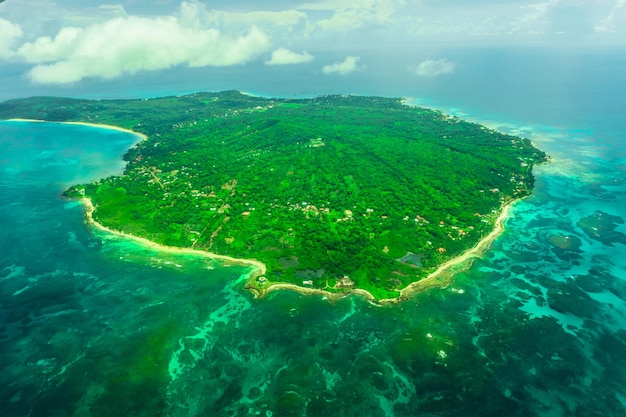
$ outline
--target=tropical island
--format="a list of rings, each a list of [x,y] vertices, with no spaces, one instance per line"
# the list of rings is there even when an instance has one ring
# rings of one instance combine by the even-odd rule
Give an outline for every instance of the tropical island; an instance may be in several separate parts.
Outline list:
[[[145,136],[124,155],[127,165],[124,174],[70,187],[65,193],[69,197],[83,199],[95,224],[108,230],[148,240],[165,247],[201,251],[214,258],[254,267],[245,286],[260,297],[273,289],[288,288],[336,297],[359,292],[373,300],[398,299],[407,290],[478,253],[499,233],[509,204],[530,194],[534,183],[532,167],[548,158],[527,139],[509,135],[433,110],[406,105],[401,99],[344,95],[301,99],[262,98],[231,91],[149,99],[125,100],[93,100],[41,97],[0,102],[0,119],[26,119],[116,126]]]

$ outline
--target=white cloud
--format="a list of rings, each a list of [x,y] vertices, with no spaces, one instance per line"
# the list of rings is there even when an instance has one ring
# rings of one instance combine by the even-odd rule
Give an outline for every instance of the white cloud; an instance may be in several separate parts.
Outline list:
[[[243,25],[270,26],[274,28],[278,28],[291,30],[291,28],[307,20],[306,13],[294,10],[274,11],[258,11],[243,13],[219,11],[212,11],[207,13],[209,17],[226,25],[234,26],[237,25]]]
[[[298,7],[303,10],[326,11],[331,11],[334,13],[328,18],[318,20],[315,25],[325,31],[338,31],[342,32],[356,29],[372,23],[380,25],[393,22],[392,17],[396,9],[396,5],[402,3],[402,1],[394,0],[337,0],[333,1],[325,1],[317,3],[310,3]]]
[[[442,75],[454,73],[455,69],[455,64],[445,59],[434,60],[428,59],[430,60],[425,60],[420,63],[415,70],[415,73],[419,76],[433,78]]]
[[[437,45],[524,44],[556,45],[584,43],[591,46],[610,44],[626,45],[626,0],[487,0],[470,4],[461,0],[307,0],[308,4],[279,1],[259,3],[248,0],[222,6],[206,0],[147,0],[70,2],[55,0],[4,1],[0,21],[0,60],[31,63],[33,69],[27,74],[35,83],[72,83],[88,77],[105,78],[178,66],[213,66],[242,64],[272,51],[265,64],[270,65],[310,62],[313,58],[307,51],[327,49],[331,42],[333,51],[346,55],[358,45],[370,45],[374,48],[391,47],[408,52],[417,43]],[[409,69],[416,75],[431,77],[454,73],[454,64],[444,60],[428,60]],[[322,70],[324,74],[346,74],[359,69],[357,57],[349,57],[344,61],[325,66]],[[321,60],[321,51],[314,58]]]
[[[549,32],[550,20],[551,13],[558,0],[530,1],[523,0],[478,2],[460,6],[460,2],[443,0],[439,2],[424,3],[419,7],[413,10],[407,8],[400,23],[405,27],[408,34],[433,42],[452,42],[465,43],[478,41],[492,43],[501,43],[509,41],[532,41],[544,39],[544,35]]]
[[[358,70],[357,63],[360,58],[353,56],[348,56],[343,62],[333,63],[335,64],[325,65],[322,69],[323,74],[336,74],[345,75]]]
[[[313,60],[313,56],[304,51],[301,53],[297,53],[284,48],[280,48],[273,51],[270,60],[264,62],[268,65],[276,65],[297,64],[310,62]]]
[[[268,50],[270,46],[269,38],[258,28],[252,27],[247,33],[236,36],[222,34],[218,29],[202,27],[193,8],[183,8],[181,18],[171,17],[146,18],[129,16],[112,19],[102,23],[93,24],[83,29],[75,28],[63,28],[55,38],[41,37],[31,43],[24,44],[18,52],[28,62],[38,64],[28,74],[34,83],[72,83],[87,77],[113,78],[125,73],[132,74],[141,71],[157,70],[185,64],[191,67],[236,65],[243,63]]]
[[[626,24],[626,0],[617,0],[608,15],[594,26],[594,30],[599,33],[614,33],[619,32],[620,29],[623,29]]]
[[[19,53],[28,63],[36,63],[49,62],[61,59],[71,53],[79,37],[83,31],[78,28],[68,27],[60,30],[56,37],[53,39],[49,37],[40,37],[35,42],[22,45],[19,49]]]
[[[197,0],[190,0],[181,2],[181,19],[184,21],[190,21],[194,24],[200,24],[229,32],[234,31],[238,31],[254,26],[262,29],[265,33],[272,34],[279,36],[285,36],[286,33],[293,34],[295,29],[308,26],[307,14],[300,11],[291,9],[271,11],[267,10],[254,10],[238,11],[210,9],[208,5]]]
[[[15,40],[19,38],[23,35],[22,30],[20,26],[0,18],[0,59],[8,58],[14,54],[11,48]]]

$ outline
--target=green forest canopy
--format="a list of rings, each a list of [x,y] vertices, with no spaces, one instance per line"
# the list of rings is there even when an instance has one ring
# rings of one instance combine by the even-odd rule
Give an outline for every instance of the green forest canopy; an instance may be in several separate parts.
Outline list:
[[[342,292],[352,286],[370,291],[377,299],[398,296],[398,290],[424,277],[444,261],[467,250],[492,230],[496,216],[504,202],[530,194],[533,186],[532,166],[547,159],[544,153],[535,148],[529,140],[511,136],[431,110],[403,105],[401,99],[352,96],[324,96],[311,99],[266,99],[231,91],[142,100],[84,100],[43,97],[8,101],[0,104],[0,117],[89,122],[116,125],[146,134],[148,138],[129,150],[124,158],[129,162],[123,175],[72,187],[66,194],[76,197],[84,194],[96,204],[95,218],[103,225],[171,246],[190,247],[242,258],[255,258],[268,265],[267,279]]]

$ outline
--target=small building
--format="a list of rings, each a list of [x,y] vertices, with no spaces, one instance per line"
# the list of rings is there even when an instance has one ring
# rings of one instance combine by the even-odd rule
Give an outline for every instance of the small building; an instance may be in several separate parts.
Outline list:
[[[336,286],[338,288],[353,288],[355,284],[348,276],[343,276],[345,277],[340,278],[337,283]]]

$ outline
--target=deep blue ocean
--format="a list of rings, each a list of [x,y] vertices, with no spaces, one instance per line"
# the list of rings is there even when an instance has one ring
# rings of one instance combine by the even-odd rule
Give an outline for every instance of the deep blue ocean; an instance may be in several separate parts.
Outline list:
[[[618,417],[626,415],[626,105],[626,53],[621,51],[487,50],[447,50],[443,56],[456,63],[455,75],[419,80],[404,67],[390,68],[382,50],[361,55],[366,71],[349,77],[329,78],[309,66],[289,70],[261,68],[250,78],[250,68],[186,70],[177,78],[165,73],[150,74],[127,81],[94,82],[79,90],[50,89],[41,93],[89,97],[141,97],[234,89],[270,96],[308,96],[330,92],[409,97],[412,104],[432,107],[531,139],[554,160],[535,168],[536,186],[532,196],[514,205],[504,231],[486,254],[444,288],[429,289],[400,304],[377,307],[356,296],[332,304],[322,297],[278,291],[259,301],[243,289],[246,268],[224,266],[203,258],[160,253],[122,238],[93,230],[85,224],[83,206],[60,195],[70,185],[123,172],[122,154],[138,140],[134,135],[90,127],[49,123],[0,122],[0,416],[27,416],[400,416]],[[6,98],[19,96],[18,88],[6,87]]]

